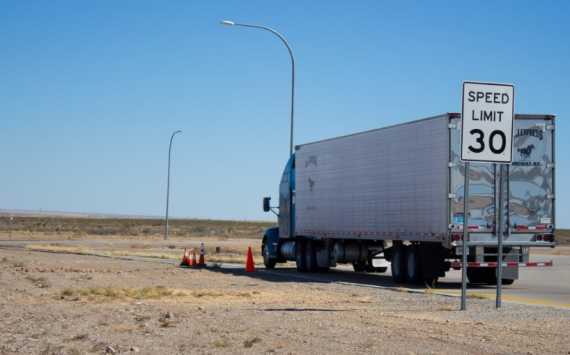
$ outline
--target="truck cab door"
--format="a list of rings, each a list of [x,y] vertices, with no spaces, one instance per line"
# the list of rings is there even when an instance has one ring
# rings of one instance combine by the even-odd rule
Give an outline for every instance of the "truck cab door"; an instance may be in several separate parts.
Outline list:
[[[289,160],[284,170],[281,181],[279,191],[279,234],[281,238],[289,238],[293,236],[294,232],[294,200],[295,178],[295,171],[294,167],[295,163],[295,155],[293,154]]]

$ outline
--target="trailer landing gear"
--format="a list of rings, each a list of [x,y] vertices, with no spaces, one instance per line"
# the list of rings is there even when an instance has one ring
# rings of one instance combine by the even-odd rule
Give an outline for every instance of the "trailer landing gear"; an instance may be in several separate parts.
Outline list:
[[[373,266],[373,262],[372,259],[367,259],[366,262],[354,262],[352,263],[354,271],[359,272],[367,272],[371,273],[373,272],[380,273],[384,273],[386,272],[388,268],[386,267],[377,267]]]

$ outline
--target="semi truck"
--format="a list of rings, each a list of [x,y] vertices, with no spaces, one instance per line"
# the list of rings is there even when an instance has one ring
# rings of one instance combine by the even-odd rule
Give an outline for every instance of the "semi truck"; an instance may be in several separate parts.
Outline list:
[[[529,252],[531,247],[551,248],[555,247],[555,197],[554,114],[516,114],[513,121],[513,162],[502,169],[495,163],[470,162],[468,172],[461,158],[461,114],[447,113],[441,115],[392,126],[296,146],[285,167],[279,186],[279,206],[271,207],[269,197],[264,198],[263,209],[278,214],[278,225],[264,231],[261,248],[265,267],[271,269],[278,263],[294,261],[298,272],[325,272],[340,264],[350,264],[357,272],[386,272],[389,265],[395,283],[432,284],[452,269],[459,269],[462,261],[463,229],[467,225],[467,276],[470,283],[497,283],[497,266],[502,267],[502,285],[512,284],[518,277],[519,266],[531,266]],[[498,233],[502,222],[503,261],[498,260]],[[468,178],[468,209],[465,215],[465,173]]]

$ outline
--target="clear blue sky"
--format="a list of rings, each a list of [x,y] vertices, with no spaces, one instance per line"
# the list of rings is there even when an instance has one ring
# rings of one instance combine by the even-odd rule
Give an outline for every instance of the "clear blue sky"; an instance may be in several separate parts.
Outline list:
[[[269,26],[285,37],[294,52],[296,68],[295,145],[460,110],[463,80],[509,83],[516,85],[516,113],[556,113],[558,227],[570,227],[568,169],[570,101],[570,1],[549,1],[161,1],[125,0],[121,1],[3,1],[0,5],[0,145],[2,160],[0,175],[0,209],[59,211],[161,216],[165,214],[168,146],[173,131],[184,130],[174,138],[171,161],[170,217],[190,218],[275,220],[274,215],[262,212],[262,197],[269,196],[278,201],[278,183],[289,152],[291,61],[285,46],[276,36],[264,30],[220,25],[221,20]]]

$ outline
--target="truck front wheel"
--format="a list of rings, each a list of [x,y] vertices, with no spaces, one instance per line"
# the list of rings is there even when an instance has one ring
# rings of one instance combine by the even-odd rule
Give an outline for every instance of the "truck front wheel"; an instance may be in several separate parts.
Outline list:
[[[265,267],[268,269],[272,269],[275,267],[276,263],[276,259],[270,257],[269,252],[268,242],[266,238],[263,242],[262,247],[262,254],[264,262]]]

